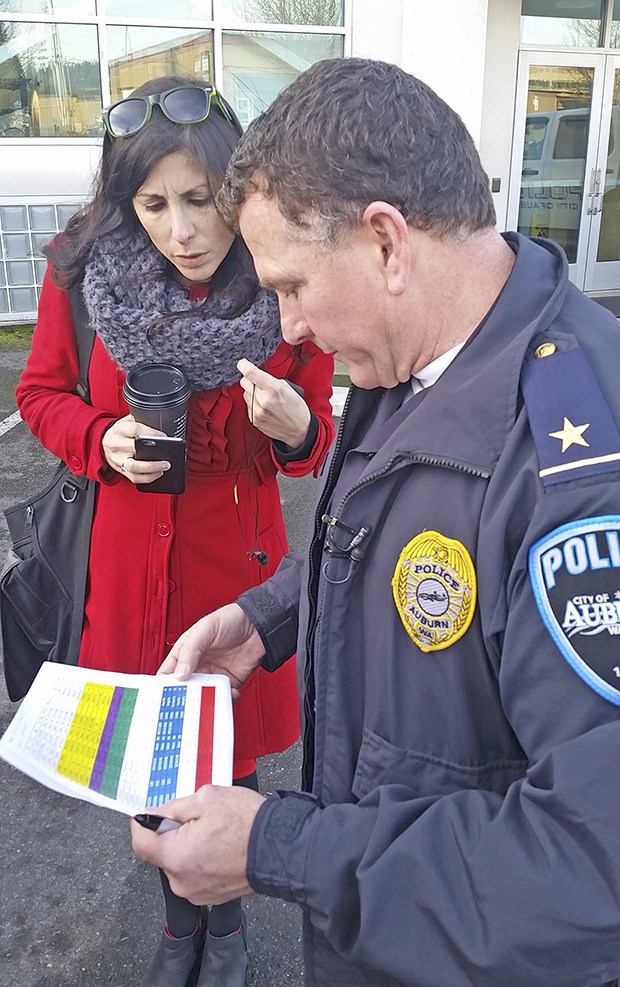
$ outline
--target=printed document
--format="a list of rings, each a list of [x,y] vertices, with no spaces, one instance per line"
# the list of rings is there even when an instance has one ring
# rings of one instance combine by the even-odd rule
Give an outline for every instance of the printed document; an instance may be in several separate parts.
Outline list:
[[[226,676],[197,674],[182,682],[170,675],[153,676],[110,673],[45,661],[0,742],[0,757],[44,785],[59,792],[132,815],[161,805],[174,798],[190,795],[204,784],[230,785],[232,779],[233,723],[230,683]]]

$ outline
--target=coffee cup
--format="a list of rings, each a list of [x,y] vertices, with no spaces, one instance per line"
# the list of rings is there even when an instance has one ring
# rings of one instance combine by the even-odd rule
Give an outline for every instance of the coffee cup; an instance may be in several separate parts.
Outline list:
[[[123,396],[137,422],[156,428],[169,436],[185,438],[188,400],[190,395],[190,387],[183,371],[173,365],[162,363],[145,363],[137,366],[128,372],[123,389]]]

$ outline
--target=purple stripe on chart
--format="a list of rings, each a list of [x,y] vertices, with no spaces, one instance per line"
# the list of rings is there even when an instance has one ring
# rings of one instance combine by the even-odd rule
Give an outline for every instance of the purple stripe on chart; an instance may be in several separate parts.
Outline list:
[[[122,687],[115,687],[110,704],[91,775],[88,787],[93,790],[99,792],[100,790],[108,754],[114,733],[117,719],[120,708],[124,690]]]

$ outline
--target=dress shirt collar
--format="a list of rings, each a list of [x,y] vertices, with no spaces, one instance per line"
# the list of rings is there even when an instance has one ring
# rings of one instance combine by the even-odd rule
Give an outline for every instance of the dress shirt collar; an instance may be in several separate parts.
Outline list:
[[[416,373],[411,379],[412,394],[416,394],[421,390],[431,386],[435,383],[451,363],[465,344],[461,342],[437,358]]]

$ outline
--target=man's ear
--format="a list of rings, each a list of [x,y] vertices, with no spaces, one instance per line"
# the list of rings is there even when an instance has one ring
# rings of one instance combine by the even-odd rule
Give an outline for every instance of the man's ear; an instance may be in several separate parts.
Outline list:
[[[381,265],[388,290],[391,294],[400,295],[405,291],[409,281],[411,271],[412,255],[410,237],[410,230],[401,212],[392,204],[381,201],[372,201],[365,210],[362,219],[376,248],[378,261]]]

